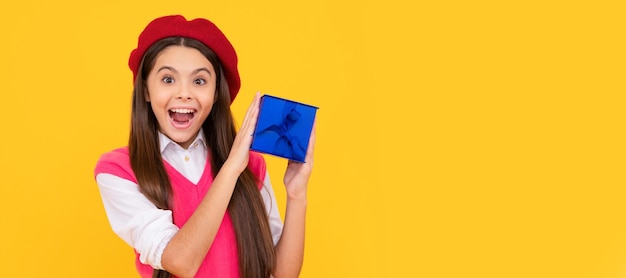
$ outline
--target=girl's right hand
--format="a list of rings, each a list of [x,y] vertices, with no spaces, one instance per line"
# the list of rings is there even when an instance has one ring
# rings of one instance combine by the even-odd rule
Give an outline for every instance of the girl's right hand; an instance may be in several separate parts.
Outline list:
[[[257,123],[260,101],[260,93],[257,92],[245,115],[242,125],[234,140],[232,147],[225,165],[228,165],[240,173],[247,167],[249,158],[249,153],[254,131]]]

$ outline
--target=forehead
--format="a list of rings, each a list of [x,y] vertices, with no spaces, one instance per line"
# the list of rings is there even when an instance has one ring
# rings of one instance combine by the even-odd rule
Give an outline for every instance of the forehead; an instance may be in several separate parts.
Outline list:
[[[177,45],[169,46],[160,51],[155,60],[154,68],[158,68],[161,66],[166,66],[183,69],[189,69],[193,70],[198,68],[205,67],[213,71],[213,67],[209,60],[198,50],[196,48]]]

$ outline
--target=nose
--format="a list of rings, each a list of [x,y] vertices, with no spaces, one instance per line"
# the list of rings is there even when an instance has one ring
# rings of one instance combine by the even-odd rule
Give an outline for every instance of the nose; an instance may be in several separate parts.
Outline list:
[[[190,100],[192,97],[190,90],[190,89],[187,85],[183,84],[179,86],[176,96],[177,99],[182,100]]]

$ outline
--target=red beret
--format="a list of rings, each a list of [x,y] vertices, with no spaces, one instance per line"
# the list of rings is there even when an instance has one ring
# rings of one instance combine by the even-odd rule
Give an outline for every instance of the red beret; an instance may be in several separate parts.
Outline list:
[[[240,79],[237,67],[238,60],[235,50],[227,38],[218,28],[215,24],[205,19],[199,18],[188,21],[181,15],[171,15],[157,18],[149,23],[139,36],[137,48],[132,51],[129,60],[129,66],[133,74],[133,81],[136,79],[139,66],[147,49],[154,43],[164,38],[171,37],[182,37],[191,38],[199,41],[206,45],[216,54],[220,61],[229,86],[231,102],[234,100],[240,88]]]

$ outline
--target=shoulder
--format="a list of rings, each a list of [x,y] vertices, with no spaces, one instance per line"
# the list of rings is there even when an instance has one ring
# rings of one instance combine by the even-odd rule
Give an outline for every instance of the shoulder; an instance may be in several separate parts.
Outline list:
[[[264,179],[265,179],[266,171],[267,171],[266,167],[266,163],[262,154],[258,153],[259,152],[250,151],[248,167],[252,172],[259,180],[262,186],[262,184]]]
[[[265,161],[263,156],[259,153],[254,151],[250,151],[249,154],[249,165],[260,164],[265,165]]]
[[[128,160],[129,156],[129,154],[128,147],[121,147],[105,153],[100,156],[99,162],[106,161],[110,161],[115,160],[124,159]]]
[[[103,154],[100,157],[98,161],[94,170],[94,175],[96,176],[101,173],[105,173],[112,174],[131,181],[135,180],[134,174],[130,165],[129,153],[127,147],[122,147]]]

